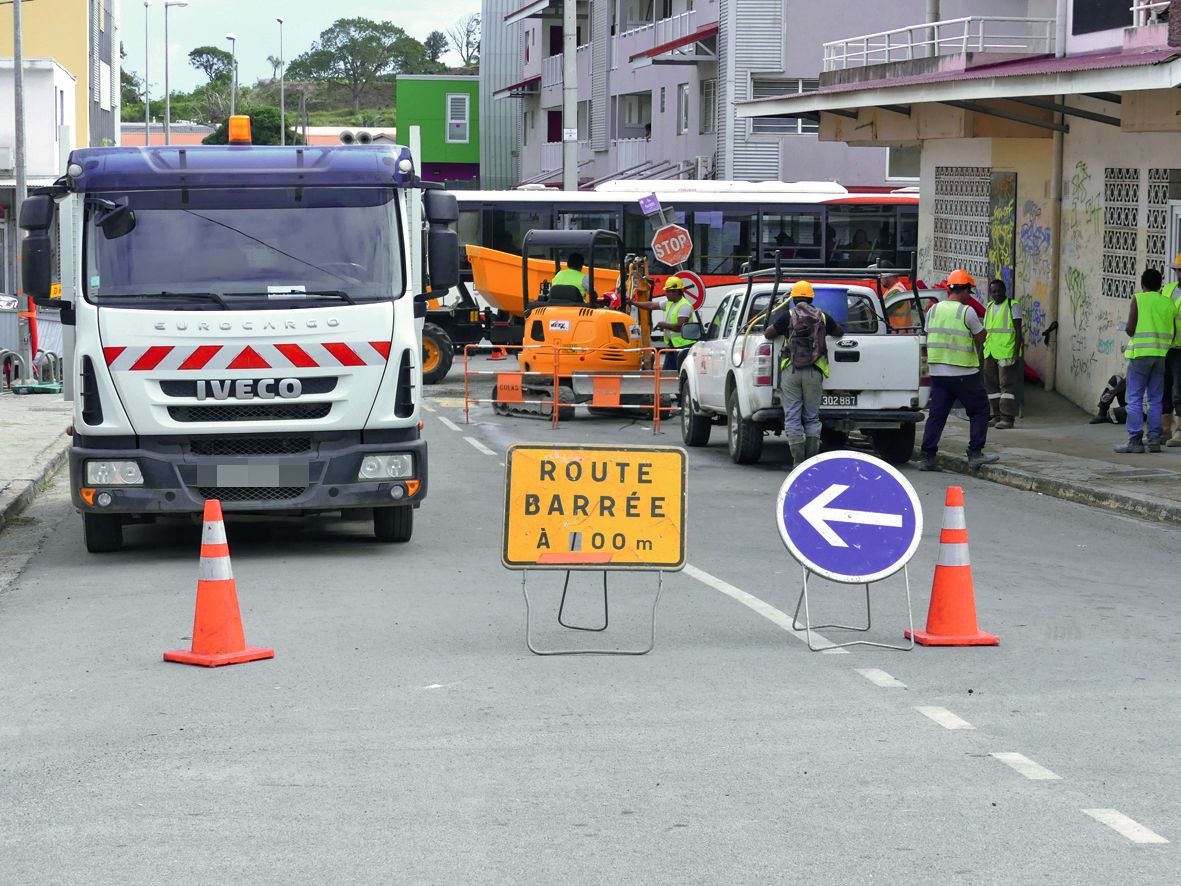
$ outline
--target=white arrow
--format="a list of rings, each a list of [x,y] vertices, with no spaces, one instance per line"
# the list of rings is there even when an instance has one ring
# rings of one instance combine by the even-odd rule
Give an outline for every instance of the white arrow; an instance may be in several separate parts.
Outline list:
[[[903,524],[902,515],[852,510],[841,508],[830,508],[826,506],[848,489],[847,485],[833,484],[800,509],[799,514],[833,547],[848,547],[847,543],[827,524],[831,523],[848,523],[901,528]]]

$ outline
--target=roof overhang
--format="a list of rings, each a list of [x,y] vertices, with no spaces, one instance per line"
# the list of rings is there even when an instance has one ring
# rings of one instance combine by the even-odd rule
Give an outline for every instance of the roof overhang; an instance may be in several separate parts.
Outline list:
[[[529,95],[535,95],[539,93],[541,75],[536,75],[502,88],[493,92],[493,99],[509,97],[517,97]]]
[[[532,0],[504,17],[504,24],[509,25],[514,24],[541,13],[545,11],[551,4],[551,0]]]
[[[701,62],[713,62],[717,60],[715,51],[701,44],[708,39],[716,37],[719,32],[719,26],[716,22],[705,26],[690,34],[679,37],[630,56],[629,61],[640,65],[649,64],[693,64]],[[680,50],[690,50],[684,53]]]

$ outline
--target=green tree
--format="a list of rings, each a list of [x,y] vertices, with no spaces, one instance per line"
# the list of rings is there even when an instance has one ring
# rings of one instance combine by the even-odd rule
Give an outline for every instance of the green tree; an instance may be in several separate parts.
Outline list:
[[[481,32],[481,14],[476,12],[457,20],[448,31],[450,45],[460,57],[462,67],[469,68],[478,66]]]
[[[278,145],[280,141],[280,114],[278,108],[263,107],[250,109],[252,143],[256,145]],[[213,145],[228,143],[228,119],[223,119],[214,132],[205,137],[202,144]],[[286,144],[302,144],[302,139],[293,127],[287,126]]]
[[[217,47],[209,46],[202,46],[196,48],[189,53],[189,60],[191,65],[204,73],[210,82],[230,78],[232,69],[233,57],[231,53]]]
[[[277,80],[279,76],[279,73],[283,66],[283,62],[276,55],[268,55],[266,61],[272,68],[272,80]]]
[[[448,37],[441,31],[436,30],[429,33],[423,42],[425,53],[428,59],[433,62],[439,62],[442,56],[449,47]]]
[[[294,79],[316,80],[346,84],[350,91],[353,112],[359,111],[363,89],[387,74],[422,72],[430,65],[424,45],[389,22],[377,22],[363,18],[338,19],[321,34],[309,50],[292,61],[288,67],[288,74]]]

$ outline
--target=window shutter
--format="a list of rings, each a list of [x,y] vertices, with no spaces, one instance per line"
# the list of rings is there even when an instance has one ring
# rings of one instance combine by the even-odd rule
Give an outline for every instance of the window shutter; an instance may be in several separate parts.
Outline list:
[[[447,104],[447,143],[469,143],[468,94],[448,94],[446,98]]]

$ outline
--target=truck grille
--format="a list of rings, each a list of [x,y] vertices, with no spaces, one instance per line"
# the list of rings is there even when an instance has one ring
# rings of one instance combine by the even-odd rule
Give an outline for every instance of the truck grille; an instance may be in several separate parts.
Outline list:
[[[209,423],[243,421],[272,421],[318,419],[326,417],[332,408],[330,403],[258,403],[247,405],[216,405],[172,406],[168,407],[169,416],[176,422],[194,422]]]
[[[198,437],[191,442],[191,452],[196,455],[207,456],[246,456],[296,454],[309,452],[312,446],[310,437],[299,436],[268,437],[230,438]]]
[[[297,498],[306,491],[306,487],[198,487],[197,491],[204,499],[216,499],[223,502],[283,501]]]

